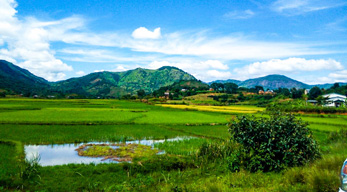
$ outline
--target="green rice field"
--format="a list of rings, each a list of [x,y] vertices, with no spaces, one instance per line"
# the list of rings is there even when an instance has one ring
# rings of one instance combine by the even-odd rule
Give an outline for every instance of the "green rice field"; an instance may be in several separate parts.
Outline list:
[[[184,105],[151,105],[135,101],[111,100],[59,100],[37,99],[0,99],[0,191],[337,191],[339,184],[338,172],[343,161],[347,158],[347,140],[338,132],[347,128],[347,116],[339,115],[296,115],[308,123],[322,151],[322,157],[313,163],[300,167],[288,168],[280,172],[263,173],[259,172],[253,173],[243,170],[236,172],[230,172],[223,160],[208,160],[199,156],[199,149],[205,143],[221,144],[229,141],[228,123],[238,115],[247,114],[262,116],[264,109],[252,106],[192,106],[188,107]],[[136,159],[132,162],[94,164],[96,163],[68,164],[49,166],[38,166],[33,162],[29,163],[25,158],[25,146],[34,145],[78,144],[92,142],[115,142],[138,141],[143,140],[163,140],[153,146],[158,149],[165,152],[165,154]],[[175,138],[184,138],[178,140],[168,141]]]

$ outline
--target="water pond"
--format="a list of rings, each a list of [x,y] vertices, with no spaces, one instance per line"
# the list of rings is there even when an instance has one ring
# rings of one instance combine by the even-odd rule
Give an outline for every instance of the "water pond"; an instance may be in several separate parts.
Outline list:
[[[96,146],[105,145],[109,146],[113,149],[118,149],[121,143],[124,147],[124,143],[118,142],[119,143],[109,142],[88,142],[90,143],[70,144],[63,144],[41,145],[25,145],[24,148],[26,156],[26,159],[32,159],[36,157],[40,157],[39,163],[43,166],[51,166],[69,164],[87,164],[92,163],[96,164],[103,163],[120,163],[111,158],[99,157],[82,156],[78,154],[79,152],[75,149],[82,148],[85,146]],[[154,144],[159,143],[170,142],[190,139],[194,137],[177,137],[173,138],[164,140],[139,140],[129,141],[125,142],[125,146],[134,146],[133,144],[149,146],[154,150]],[[160,151],[155,149],[158,155],[166,153],[164,151]]]

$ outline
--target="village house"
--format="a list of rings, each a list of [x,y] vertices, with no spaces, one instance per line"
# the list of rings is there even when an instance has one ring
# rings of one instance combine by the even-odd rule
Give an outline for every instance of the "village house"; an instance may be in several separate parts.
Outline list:
[[[324,106],[331,107],[338,107],[342,105],[346,105],[346,99],[347,97],[343,95],[335,93],[329,93],[331,94],[326,94],[321,96],[326,99],[325,102]]]

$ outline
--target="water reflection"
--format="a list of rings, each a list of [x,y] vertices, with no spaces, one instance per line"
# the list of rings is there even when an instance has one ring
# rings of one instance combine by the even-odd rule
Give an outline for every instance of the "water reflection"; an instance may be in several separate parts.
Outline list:
[[[75,149],[82,145],[87,143],[81,143],[79,144],[64,144],[42,145],[25,145],[24,148],[27,159],[32,159],[37,156],[40,156],[40,162],[39,160],[40,165],[45,166],[50,166],[68,164],[73,164],[71,163],[79,164],[83,163],[86,164],[93,163],[97,164],[102,163],[119,163],[116,161],[109,160],[101,161],[104,157],[91,157],[79,156]],[[126,141],[127,144],[133,143],[151,146],[153,147],[155,143],[162,143],[166,141],[169,142],[189,139],[193,137],[177,137],[173,138],[164,140],[144,140]],[[90,144],[100,144],[105,143],[109,144],[111,142],[90,142]],[[165,154],[163,151],[157,154]]]

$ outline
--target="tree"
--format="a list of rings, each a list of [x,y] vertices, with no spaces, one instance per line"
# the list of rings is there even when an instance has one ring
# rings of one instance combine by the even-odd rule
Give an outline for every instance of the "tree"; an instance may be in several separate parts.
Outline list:
[[[255,86],[255,89],[257,93],[261,90],[264,91],[264,88],[261,86]]]
[[[225,83],[224,86],[225,92],[229,94],[233,94],[237,93],[238,85],[234,83]]]
[[[238,95],[237,99],[240,101],[242,101],[246,100],[246,98],[243,94],[242,92]]]
[[[320,95],[320,97],[319,95],[316,99],[318,103],[318,104],[323,105],[325,104],[328,99],[327,97],[324,97]]]
[[[212,88],[217,92],[220,92],[224,90],[224,84],[220,83],[213,83],[209,86]]]
[[[312,88],[311,88],[308,95],[309,95],[309,99],[316,99],[320,94],[321,96],[322,92],[320,88],[316,86]]]
[[[142,99],[142,98],[146,96],[146,94],[144,90],[142,89],[141,89],[137,91],[138,98]]]
[[[303,98],[302,97],[302,96],[304,93],[304,89],[300,89],[292,88],[291,91],[291,95],[293,99]]]
[[[340,87],[339,84],[340,83],[334,83],[334,85],[330,88],[335,89],[336,89]]]
[[[304,122],[300,119],[296,119],[294,115],[277,112],[267,118],[263,117],[259,118],[252,116],[239,116],[237,121],[232,121],[229,125],[229,131],[233,140],[242,145],[237,156],[233,156],[231,164],[241,164],[246,169],[252,172],[260,171],[274,171],[283,169],[287,167],[299,166],[316,159],[320,156],[320,152],[317,143],[312,137],[312,133],[308,127],[308,124]]]
[[[289,90],[290,89],[284,88],[281,88],[281,87],[276,90],[273,91],[276,92],[276,93],[284,96],[289,97],[291,94]]]

